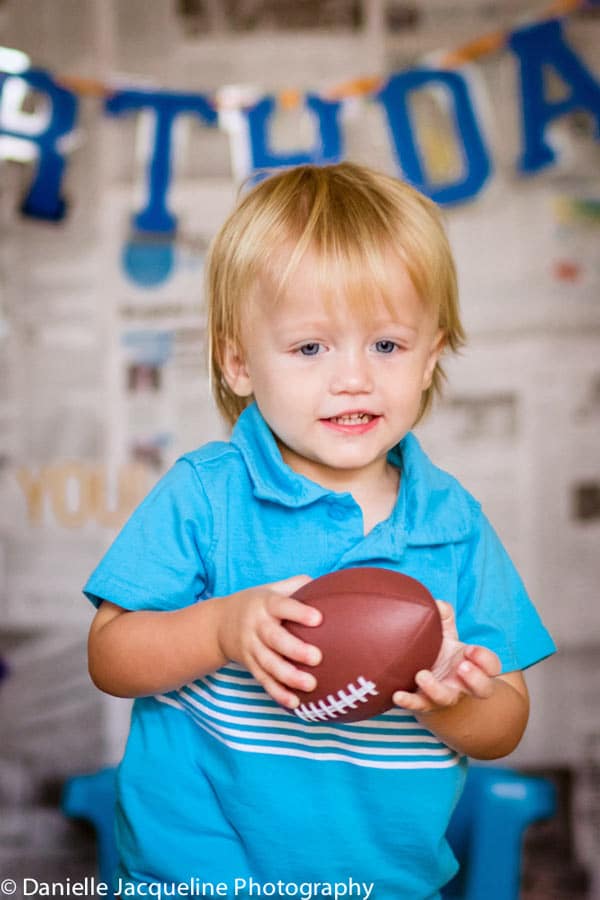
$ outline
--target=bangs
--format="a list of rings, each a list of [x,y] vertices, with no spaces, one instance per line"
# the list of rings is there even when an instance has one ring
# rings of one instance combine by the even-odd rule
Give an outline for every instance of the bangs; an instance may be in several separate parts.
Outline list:
[[[409,230],[403,228],[396,204],[382,191],[375,191],[371,183],[366,191],[354,178],[349,185],[342,179],[320,178],[313,172],[296,196],[289,197],[277,229],[280,239],[274,244],[272,239],[257,244],[271,247],[263,256],[259,268],[269,284],[271,301],[278,302],[285,294],[287,284],[307,254],[311,256],[312,278],[329,311],[343,304],[356,316],[368,318],[382,302],[392,316],[396,308],[397,286],[393,283],[389,263],[392,256],[403,264],[420,299],[429,306],[435,303],[433,285],[429,277],[437,268],[430,247],[430,235],[423,233],[421,241],[414,231],[414,221]]]
[[[315,241],[308,245],[302,254],[296,253],[290,248],[286,254],[287,242],[272,255],[258,280],[258,284],[266,287],[270,305],[277,305],[286,299],[288,287],[295,273],[304,260],[309,259],[309,266],[303,277],[309,279],[310,289],[320,296],[328,313],[335,313],[342,309],[362,320],[370,318],[383,304],[392,317],[398,305],[397,290],[390,275],[390,253],[395,252],[389,244],[384,248],[380,243],[369,248],[355,236],[346,244],[339,242],[333,253],[330,247],[326,250]],[[260,289],[252,294],[259,295]]]

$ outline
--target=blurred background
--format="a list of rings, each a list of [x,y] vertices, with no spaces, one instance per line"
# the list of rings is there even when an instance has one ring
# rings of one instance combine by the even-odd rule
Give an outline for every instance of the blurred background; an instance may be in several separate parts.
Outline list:
[[[523,898],[600,898],[600,345],[600,87],[598,4],[520,0],[0,0],[0,294],[0,875],[55,880],[94,872],[94,841],[85,827],[64,819],[57,804],[65,778],[118,761],[127,730],[130,703],[101,695],[88,680],[84,645],[93,610],[79,590],[131,510],[179,454],[226,433],[210,400],[205,364],[202,277],[206,246],[234,203],[239,185],[260,162],[329,161],[341,156],[410,178],[441,202],[458,265],[468,347],[447,365],[447,392],[417,432],[437,464],[452,471],[477,495],[512,555],[561,652],[529,673],[533,712],[526,738],[507,763],[552,777],[560,793],[557,817],[527,834]],[[402,74],[433,69],[457,72],[469,98],[461,106],[443,78],[411,91],[406,103],[420,165],[404,149],[412,142],[397,114]],[[546,139],[546,149],[523,146],[527,127]],[[169,125],[165,97],[185,110]]]

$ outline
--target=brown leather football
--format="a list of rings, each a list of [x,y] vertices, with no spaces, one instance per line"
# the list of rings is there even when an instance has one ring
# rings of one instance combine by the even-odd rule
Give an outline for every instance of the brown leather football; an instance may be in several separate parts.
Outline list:
[[[285,623],[290,632],[322,650],[322,662],[316,666],[297,666],[316,676],[317,686],[312,692],[294,690],[300,699],[300,705],[293,712],[304,721],[318,723],[346,723],[374,717],[393,707],[392,696],[396,690],[412,691],[416,689],[414,678],[418,671],[432,666],[439,652],[442,640],[441,620],[435,601],[425,586],[414,578],[385,568],[366,567],[340,570],[315,579],[300,588],[293,596],[320,610],[324,618],[319,626],[312,627],[290,622]]]

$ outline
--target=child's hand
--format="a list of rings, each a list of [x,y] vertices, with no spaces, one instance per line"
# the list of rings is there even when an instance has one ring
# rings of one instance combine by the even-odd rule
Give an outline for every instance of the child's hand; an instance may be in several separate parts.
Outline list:
[[[300,575],[285,580],[244,590],[222,598],[223,605],[218,630],[218,641],[224,657],[244,665],[277,703],[293,709],[300,701],[289,689],[313,690],[316,685],[315,677],[296,668],[290,659],[306,665],[317,665],[321,659],[321,653],[317,647],[307,644],[294,636],[280,623],[287,620],[311,626],[320,624],[322,616],[318,610],[291,597],[294,592],[312,579],[308,576]]]
[[[501,671],[500,661],[494,652],[484,647],[462,643],[458,638],[453,608],[450,604],[436,600],[441,615],[443,636],[440,652],[431,670],[421,670],[416,677],[418,691],[413,693],[402,691],[395,692],[393,699],[397,705],[415,712],[428,712],[446,707],[454,706],[462,696],[467,695],[483,699],[490,697],[493,691],[494,679]]]

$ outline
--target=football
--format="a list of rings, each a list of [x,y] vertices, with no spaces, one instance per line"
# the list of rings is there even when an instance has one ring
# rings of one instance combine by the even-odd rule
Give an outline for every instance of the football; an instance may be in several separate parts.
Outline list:
[[[392,696],[396,690],[415,691],[415,677],[418,671],[432,666],[440,650],[442,639],[441,619],[435,601],[425,586],[414,578],[385,568],[366,567],[340,570],[315,579],[302,587],[292,596],[322,611],[322,624],[313,627],[287,621],[285,625],[291,633],[322,650],[322,661],[316,666],[297,666],[316,676],[317,686],[312,692],[295,690],[301,704],[291,712],[304,721],[316,723],[330,722],[345,723],[371,718],[393,707]]]

